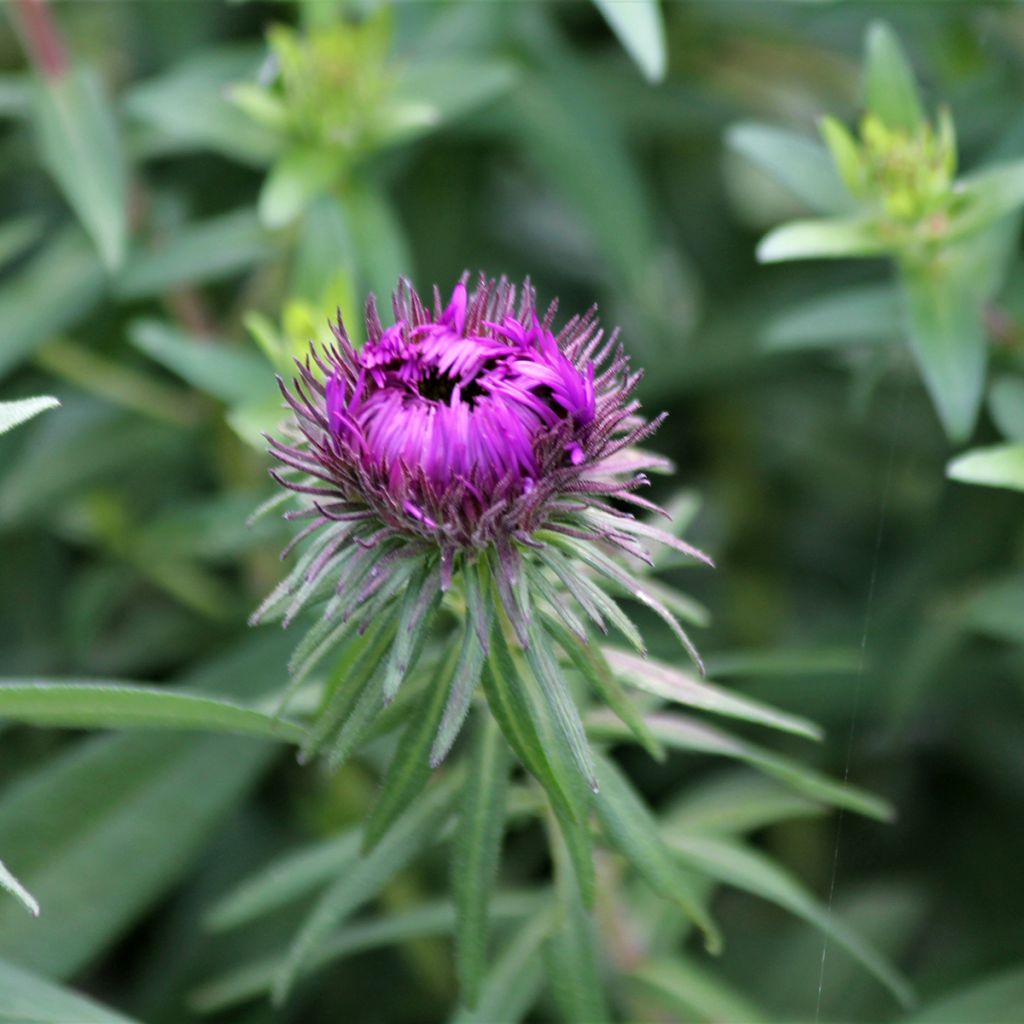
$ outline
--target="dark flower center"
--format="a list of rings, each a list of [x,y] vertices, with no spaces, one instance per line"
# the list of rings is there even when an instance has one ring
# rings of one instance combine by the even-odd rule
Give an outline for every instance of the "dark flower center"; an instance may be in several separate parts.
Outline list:
[[[445,404],[449,404],[459,381],[431,366],[416,383],[416,389],[419,396],[425,399]],[[479,382],[479,377],[461,385],[460,398],[473,409],[478,401],[486,392]]]

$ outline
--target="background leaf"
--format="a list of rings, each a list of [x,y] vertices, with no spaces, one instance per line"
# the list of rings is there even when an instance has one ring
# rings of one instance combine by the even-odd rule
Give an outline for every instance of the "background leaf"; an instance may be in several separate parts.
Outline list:
[[[660,82],[666,74],[667,58],[663,21],[658,0],[642,0],[626,3],[621,0],[594,0],[596,5],[625,48],[649,81]]]
[[[128,1018],[5,961],[0,961],[0,1019],[11,1021],[30,1021],[34,1024],[95,1024],[133,1024]]]
[[[124,261],[128,233],[126,173],[116,117],[95,74],[85,68],[74,68],[60,75],[38,79],[36,84],[35,115],[43,161],[94,241],[108,270],[118,270]]]
[[[25,422],[42,412],[60,406],[59,400],[51,396],[40,396],[20,400],[4,402],[0,402],[0,434],[4,433]]]

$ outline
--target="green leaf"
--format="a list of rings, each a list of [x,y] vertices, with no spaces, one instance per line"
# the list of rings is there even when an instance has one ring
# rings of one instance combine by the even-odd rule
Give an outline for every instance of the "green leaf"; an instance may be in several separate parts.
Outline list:
[[[845,674],[858,673],[862,660],[862,653],[854,648],[826,647],[817,649],[811,648],[723,651],[710,656],[708,660],[709,671],[714,675],[732,677],[772,677],[802,675]]]
[[[996,425],[1005,437],[1012,441],[1024,443],[1024,379],[1014,376],[1003,376],[995,381],[989,391],[988,398],[989,409]]]
[[[405,592],[399,613],[397,630],[385,669],[381,687],[382,698],[385,704],[390,704],[410,671],[414,667],[441,596],[439,571],[425,564],[410,583]]]
[[[282,742],[297,742],[304,736],[304,729],[296,723],[279,719],[259,710],[222,699],[173,689],[91,681],[75,682],[43,682],[0,679],[0,719],[42,726],[79,729],[110,729],[143,728],[195,730],[250,736]]]
[[[704,666],[698,651],[685,631],[671,612],[653,593],[646,589],[644,582],[638,580],[619,564],[599,551],[595,545],[564,535],[547,531],[539,531],[537,536],[567,551],[619,588],[630,598],[652,611],[665,623],[699,669],[703,674]],[[627,638],[636,647],[635,639],[627,633]],[[645,654],[641,641],[638,653]]]
[[[491,645],[483,676],[483,683],[489,707],[510,746],[524,766],[542,785],[554,805],[562,810],[571,820],[577,816],[566,782],[559,778],[552,765],[546,745],[542,741],[520,681],[520,673],[500,627],[492,631]]]
[[[595,4],[618,38],[621,44],[650,82],[659,82],[664,79],[667,67],[667,53],[664,24],[658,0],[635,0],[635,2],[623,3],[618,0],[594,0]]]
[[[416,906],[408,910],[390,913],[386,916],[346,925],[334,932],[313,951],[302,970],[303,975],[331,962],[360,952],[425,936],[450,934],[456,926],[456,912],[450,901],[437,901]],[[241,966],[203,985],[191,995],[190,1005],[201,1014],[215,1012],[262,995],[270,989],[280,963],[276,958],[268,957]],[[516,921],[542,914],[550,902],[550,894],[533,891],[504,892],[494,899],[490,916],[499,921]]]
[[[627,975],[627,982],[650,994],[681,1019],[701,1023],[719,1021],[741,1021],[745,1024],[761,1024],[771,1019],[765,1012],[756,1007],[744,996],[714,974],[707,965],[690,962],[681,958],[650,960]]]
[[[867,110],[876,116],[889,128],[913,134],[920,130],[926,122],[913,72],[897,37],[893,30],[884,22],[876,21],[869,26],[866,39],[865,68],[865,102]]]
[[[828,812],[826,805],[795,794],[774,780],[755,774],[745,767],[717,774],[687,789],[683,797],[661,816],[663,834],[670,842],[673,835],[689,836],[707,833],[741,834],[755,831],[767,826],[792,819],[819,817]]]
[[[689,920],[693,921],[703,932],[706,947],[712,952],[720,951],[722,943],[720,934],[708,914],[689,875],[679,867],[672,852],[662,838],[653,815],[613,763],[600,757],[597,764],[600,791],[594,799],[594,809],[610,842],[658,894],[675,904]]]
[[[603,653],[609,664],[623,680],[663,699],[723,715],[753,722],[815,740],[822,739],[822,730],[818,725],[805,718],[788,714],[687,675],[667,664],[651,659],[642,659],[626,651],[605,647]]]
[[[331,150],[301,148],[291,150],[275,162],[261,189],[257,206],[261,223],[268,229],[285,227],[303,214],[317,196],[326,193],[339,175],[339,160]]]
[[[117,123],[96,75],[88,69],[74,68],[63,74],[38,80],[36,84],[35,113],[43,163],[56,180],[97,247],[106,266],[116,271],[124,261],[128,233],[126,176]]]
[[[915,1000],[911,986],[892,964],[812,897],[794,878],[763,855],[736,842],[709,836],[676,836],[670,841],[689,867],[716,879],[760,896],[781,906],[819,928],[852,956],[895,995],[905,1007]]]
[[[770,775],[811,799],[851,810],[882,821],[891,821],[895,815],[892,807],[885,801],[845,783],[837,782],[801,764],[684,715],[661,713],[646,716],[648,725],[661,742],[671,748],[722,756],[742,761]],[[615,739],[628,737],[628,732],[610,715],[600,712],[588,717],[588,732],[596,739]]]
[[[372,853],[361,858],[322,894],[296,936],[274,982],[273,999],[278,1006],[286,999],[300,970],[313,951],[344,918],[376,895],[392,876],[399,872],[433,841],[447,821],[463,777],[458,773],[451,773],[440,780],[398,820]]]
[[[866,166],[857,142],[847,127],[835,117],[827,115],[819,120],[819,129],[831,156],[833,164],[849,194],[856,197],[861,197],[865,191]]]
[[[539,993],[543,971],[541,956],[544,941],[552,926],[552,912],[549,908],[531,916],[509,940],[484,980],[480,1000],[475,1009],[461,1008],[450,1020],[450,1024],[517,1024],[526,1014]]]
[[[374,622],[363,637],[358,637],[342,654],[329,679],[321,705],[302,751],[304,759],[319,752],[326,743],[330,743],[328,757],[330,765],[339,767],[365,738],[374,717],[381,708],[380,692],[383,681],[382,667],[393,638],[396,626],[396,615],[390,611]]]
[[[761,336],[765,348],[772,351],[793,351],[854,345],[887,343],[899,336],[901,311],[899,294],[892,284],[853,286],[800,303],[770,318]]]
[[[25,422],[42,412],[60,406],[59,400],[51,396],[38,396],[20,400],[0,402],[0,435]]]
[[[815,213],[836,214],[849,211],[852,205],[850,197],[838,175],[829,154],[822,146],[800,134],[768,125],[751,122],[745,122],[731,125],[726,134],[727,145],[776,179]]]
[[[1020,1024],[1022,1017],[1021,1011],[1024,1006],[1024,968],[1018,967],[1001,973],[989,976],[985,980],[968,985],[941,997],[920,1011],[902,1020],[899,1024],[964,1024],[968,1022],[984,1022],[988,1024]]]
[[[281,142],[278,134],[255,121],[230,101],[228,90],[233,84],[256,76],[265,57],[263,46],[204,48],[186,57],[167,72],[135,85],[124,97],[124,108],[129,116],[149,128],[152,135],[142,143],[147,155],[207,149],[257,167],[265,166],[280,148]]]
[[[553,618],[547,618],[547,627],[567,655],[601,700],[611,708],[623,723],[627,725],[639,743],[657,760],[664,759],[664,749],[650,731],[639,711],[617,681],[599,647],[589,642],[583,642],[563,628]]]
[[[451,884],[457,913],[455,937],[456,968],[461,999],[465,1005],[472,1008],[477,1004],[481,980],[487,965],[489,922],[488,910],[496,880],[504,825],[508,772],[506,748],[500,729],[490,714],[484,713],[480,717],[468,776],[463,786],[458,820],[452,847],[452,865]]]
[[[132,1020],[89,999],[57,985],[10,962],[0,959],[0,1020],[14,1024],[105,1024],[135,1024]]]
[[[452,681],[447,703],[430,753],[430,765],[436,768],[447,755],[464,721],[480,679],[485,655],[476,629],[469,613],[466,621],[459,658]],[[467,582],[467,605],[471,602],[469,594],[471,587]]]
[[[562,1018],[567,1021],[583,1021],[599,1024],[610,1020],[599,965],[593,923],[581,896],[574,874],[571,856],[558,834],[549,830],[555,867],[559,912],[547,941],[545,962],[549,983]]]
[[[418,135],[446,124],[492,102],[510,90],[516,81],[516,67],[501,60],[454,57],[440,59],[428,58],[413,62],[400,71],[387,105],[381,110],[377,130],[387,143],[407,142]]]
[[[923,378],[949,439],[954,442],[963,442],[973,431],[982,400],[987,358],[987,344],[973,267],[936,262],[919,268],[902,268],[901,280],[905,303],[905,316],[912,350]]]
[[[205,283],[231,277],[272,256],[275,252],[271,240],[250,208],[246,207],[197,223],[186,224],[170,237],[150,247],[133,252],[128,264],[116,281],[116,291],[122,299],[139,299],[159,295],[183,286]]]
[[[535,618],[529,628],[530,644],[524,653],[531,670],[529,675],[538,685],[536,695],[543,704],[537,708],[537,715],[557,725],[560,737],[555,746],[564,745],[576,767],[593,791],[597,790],[593,759],[578,710],[551,648],[549,639]]]
[[[0,267],[5,265],[19,256],[38,241],[43,232],[45,225],[44,217],[34,214],[28,214],[18,217],[9,217],[0,227]]]
[[[948,477],[966,483],[1024,491],[1024,443],[1015,443],[972,449],[949,461],[946,471]]]
[[[266,361],[253,351],[218,337],[197,337],[159,320],[144,319],[131,322],[127,331],[134,346],[200,391],[229,404],[264,400],[281,404],[272,369]]]
[[[1019,211],[1024,202],[1024,160],[1018,160],[987,167],[963,178],[957,183],[960,209],[951,220],[950,235],[955,236],[979,230]]]
[[[0,338],[0,376],[16,366],[44,342],[83,316],[99,299],[104,289],[105,275],[94,249],[78,227],[63,230],[37,254],[28,265],[6,279],[0,290],[0,323],[4,324]]]
[[[966,603],[963,612],[963,621],[966,626],[987,635],[1014,643],[1024,644],[1024,578],[1017,573],[1007,577],[990,582],[973,595]]]
[[[125,932],[184,873],[275,753],[276,746],[241,738],[130,734],[91,738],[66,749],[7,788],[0,802],[0,826],[5,856],[48,912],[36,920],[31,920],[10,900],[0,904],[0,956],[14,956],[25,966],[59,978],[74,974]],[[182,680],[185,685],[212,691],[227,687],[247,697],[275,683],[284,669],[285,638],[275,635],[254,640]]]
[[[281,907],[307,896],[310,892],[347,872],[358,858],[362,839],[361,830],[353,829],[336,836],[294,849],[244,880],[217,901],[207,914],[204,924],[213,931],[224,931],[247,924]]]
[[[775,229],[762,239],[757,248],[757,258],[762,264],[800,259],[848,258],[878,256],[888,253],[891,247],[883,238],[872,221],[860,217],[843,219],[837,218],[793,221]]]
[[[431,775],[429,752],[445,706],[453,675],[458,649],[454,647],[427,685],[423,694],[416,702],[412,720],[405,730],[395,750],[379,794],[366,822],[363,852],[367,853],[374,848],[399,815],[420,795]]]
[[[19,900],[33,917],[39,917],[40,907],[38,902],[0,860],[0,887]]]

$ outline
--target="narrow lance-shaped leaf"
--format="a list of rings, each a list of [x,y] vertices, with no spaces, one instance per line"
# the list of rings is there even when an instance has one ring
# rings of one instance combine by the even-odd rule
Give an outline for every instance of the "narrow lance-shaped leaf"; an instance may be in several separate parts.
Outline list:
[[[768,125],[755,123],[741,123],[730,126],[726,136],[728,146],[770,174],[813,211],[822,214],[836,214],[848,210],[851,205],[850,197],[838,175],[828,152],[818,143],[794,132]]]
[[[51,977],[68,977],[92,962],[178,880],[275,754],[275,746],[243,737],[128,734],[90,737],[71,745],[8,786],[0,801],[0,851],[47,912],[33,921],[12,900],[0,900],[0,954]],[[232,699],[252,699],[279,681],[284,665],[287,638],[273,635],[254,637],[229,655],[215,659],[181,680],[185,687],[204,692],[224,692]]]
[[[32,895],[18,880],[0,860],[0,887],[20,901],[33,917],[38,917],[40,912],[39,903]]]
[[[646,716],[647,724],[662,743],[671,748],[732,758],[746,763],[770,775],[811,799],[851,810],[882,821],[893,820],[894,809],[884,800],[847,783],[834,780],[798,762],[741,739],[729,733],[687,716],[678,714],[659,713]],[[628,730],[609,713],[599,712],[587,717],[588,734],[599,740],[606,740],[629,737]]]
[[[431,622],[433,611],[440,598],[440,575],[437,569],[425,569],[411,582],[405,595],[399,615],[397,630],[382,684],[382,694],[385,704],[393,700],[415,660],[415,652]]]
[[[760,854],[733,841],[707,836],[678,836],[672,840],[673,846],[688,865],[719,880],[756,894],[785,908],[821,929],[867,969],[906,1006],[913,1002],[913,993],[909,984],[885,958],[816,901],[785,871]]]
[[[658,82],[664,78],[667,65],[667,54],[664,25],[658,0],[635,0],[629,3],[622,3],[615,0],[594,0],[595,4],[619,39],[622,45],[649,81]]]
[[[372,854],[361,858],[323,893],[293,941],[286,959],[275,978],[273,998],[276,1005],[281,1005],[288,995],[299,970],[316,947],[327,937],[331,929],[361,905],[374,897],[392,876],[401,870],[437,836],[448,820],[456,794],[463,779],[461,773],[454,772],[439,781],[397,821]]]
[[[982,401],[987,357],[987,343],[971,266],[950,266],[938,261],[918,267],[904,267],[901,274],[906,319],[912,351],[948,437],[955,442],[964,441],[973,430]]]
[[[334,961],[375,948],[399,944],[418,937],[450,934],[455,928],[455,909],[450,901],[433,901],[385,916],[354,922],[340,928],[312,952],[301,973],[309,973]],[[269,991],[280,961],[271,956],[243,964],[203,985],[192,993],[189,1001],[192,1008],[201,1013],[216,1012],[252,999]],[[491,911],[492,918],[499,922],[516,922],[543,914],[550,903],[549,892],[527,891],[505,891],[495,898]]]
[[[569,592],[580,604],[602,632],[607,632],[606,618],[640,654],[646,654],[646,647],[642,636],[636,626],[613,600],[595,582],[579,571],[555,547],[550,546],[538,553],[538,557],[553,570]]]
[[[134,1021],[96,1002],[4,960],[0,960],[0,1020],[14,1024],[18,1022],[38,1024],[134,1024]]]
[[[393,755],[378,797],[365,826],[364,853],[373,849],[398,817],[420,794],[428,782],[431,772],[429,753],[448,697],[459,649],[453,647],[431,678],[424,693],[417,701],[412,719],[406,728]]]
[[[343,873],[358,858],[361,841],[361,830],[355,829],[294,849],[243,880],[217,901],[205,917],[205,925],[213,931],[223,931],[243,925],[303,897]]]
[[[572,819],[577,814],[565,783],[555,772],[519,680],[520,675],[501,627],[496,623],[491,636],[490,651],[483,677],[484,686],[489,706],[509,744],[524,766],[542,785],[555,805],[560,808]]]
[[[714,953],[721,949],[721,937],[703,905],[690,878],[677,863],[674,855],[661,837],[655,820],[648,809],[616,767],[608,759],[598,758],[598,774],[601,790],[594,800],[594,809],[611,843],[633,866],[655,891],[678,906],[703,932],[707,948]]]
[[[593,759],[579,713],[562,672],[551,649],[551,641],[535,619],[530,628],[530,645],[524,652],[532,674],[553,718],[577,768],[594,792],[598,790]]]
[[[437,767],[447,755],[468,713],[472,698],[480,679],[485,653],[472,622],[467,621],[459,656],[444,712],[430,754],[431,767]]]
[[[219,698],[162,688],[92,682],[43,682],[0,680],[0,720],[17,721],[35,725],[69,728],[138,728],[185,729],[246,735],[287,742],[297,742],[304,734],[304,729],[296,723],[279,719],[268,713]]]
[[[865,96],[867,110],[879,118],[888,128],[913,133],[920,129],[925,119],[913,72],[894,31],[885,22],[873,22],[868,30],[866,43]]]
[[[59,400],[51,396],[40,396],[20,400],[0,402],[0,435],[25,422],[42,412],[60,405]]]
[[[671,959],[649,960],[628,976],[628,982],[650,993],[673,1013],[685,1020],[742,1021],[746,1024],[763,1024],[772,1019],[769,1014],[752,1005],[748,999],[712,973],[707,966],[675,957]]]
[[[530,917],[511,938],[494,963],[483,983],[480,1000],[474,1010],[463,1006],[451,1019],[449,1024],[493,1024],[497,1021],[507,1024],[517,1024],[526,1014],[535,1000],[540,989],[543,972],[541,957],[544,940],[551,929],[553,912],[550,908]]]
[[[329,741],[332,745],[332,754],[339,766],[358,744],[380,706],[379,685],[382,678],[381,666],[389,648],[396,624],[396,617],[392,614],[383,617],[371,625],[364,637],[356,638],[344,651],[329,678],[322,703],[302,749],[302,757],[307,759],[320,752]]]
[[[600,553],[591,545],[577,541],[573,538],[545,532],[545,538],[573,553],[594,570],[624,590],[630,598],[646,606],[667,624],[677,639],[703,674],[704,666],[698,651],[675,617],[660,601],[644,588],[643,584],[609,558]]]
[[[762,264],[800,259],[849,258],[885,255],[891,248],[872,221],[861,217],[792,221],[773,230],[760,241],[756,252],[757,258]]]
[[[592,794],[597,788],[590,752],[578,713],[549,649],[549,642],[544,635],[531,626],[531,643],[525,654],[531,665],[527,667],[521,653],[510,647],[509,654],[516,669],[516,681],[522,704],[541,743],[559,790],[569,798],[566,806],[549,787],[548,794],[571,856],[584,902],[589,906],[594,900],[595,884],[589,809]],[[508,634],[512,630],[506,619],[504,623]],[[572,719],[576,720],[579,730],[577,735]]]
[[[628,652],[605,647],[602,653],[614,671],[627,682],[661,698],[714,713],[749,721],[816,740],[821,739],[822,731],[816,724],[800,716],[791,715],[750,699],[731,693],[725,689],[692,677],[668,664],[652,659],[641,659]]]
[[[504,821],[508,768],[505,743],[498,725],[488,713],[480,715],[468,777],[463,787],[459,817],[452,848],[452,885],[457,913],[455,938],[456,968],[462,1001],[471,1008],[476,1006],[482,977],[487,964],[488,910],[496,879]]]
[[[556,890],[558,895],[559,913],[546,944],[547,955],[545,960],[550,986],[563,1019],[567,1021],[584,1021],[595,1024],[610,1020],[598,962],[598,952],[593,922],[582,900],[574,877],[570,854],[557,830],[549,826],[548,833],[554,861]]]
[[[1024,443],[991,446],[969,450],[951,461],[947,467],[947,477],[965,483],[1024,491]]]
[[[615,678],[599,647],[592,643],[580,643],[554,620],[548,617],[546,626],[581,674],[592,687],[597,695],[623,722],[631,731],[639,743],[657,760],[664,759],[664,749],[647,725],[642,716]]]
[[[984,1021],[990,1024],[1019,1024],[1020,1010],[1024,1003],[1024,968],[1018,966],[945,993],[920,1011],[903,1020],[900,1024],[961,1024],[966,1021]]]
[[[74,68],[38,82],[35,97],[35,114],[43,160],[96,245],[107,267],[114,271],[123,263],[127,238],[126,176],[117,124],[114,114],[94,73],[85,69]]]

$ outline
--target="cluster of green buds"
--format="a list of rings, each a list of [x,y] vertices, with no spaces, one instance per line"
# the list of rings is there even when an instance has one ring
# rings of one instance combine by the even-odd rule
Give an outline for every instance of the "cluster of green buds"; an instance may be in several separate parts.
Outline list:
[[[957,160],[955,130],[948,108],[941,108],[934,125],[923,118],[910,126],[889,123],[870,111],[860,121],[860,141],[838,120],[830,115],[821,119],[821,132],[844,184],[858,201],[877,204],[883,217],[897,227],[922,224],[935,233],[941,233],[946,223],[946,216],[955,200],[953,187]]]
[[[232,90],[232,100],[255,119],[299,144],[331,148],[340,156],[357,154],[372,145],[377,109],[386,98],[392,85],[387,63],[392,33],[391,19],[385,10],[360,22],[337,21],[305,31],[277,24],[266,33],[270,52],[263,83],[241,83]]]
[[[775,228],[759,243],[758,258],[765,263],[798,259],[887,258],[891,261],[893,306],[901,320],[893,326],[902,331],[948,438],[956,444],[968,440],[977,422],[985,390],[989,350],[985,311],[1003,287],[1012,259],[1024,194],[1024,160],[1004,160],[958,177],[956,137],[950,112],[942,108],[933,122],[926,115],[911,66],[891,28],[876,22],[867,32],[864,69],[865,105],[857,137],[835,117],[826,116],[819,123],[826,149],[768,128],[742,127],[733,135],[733,144],[793,188],[821,216],[793,221]]]

